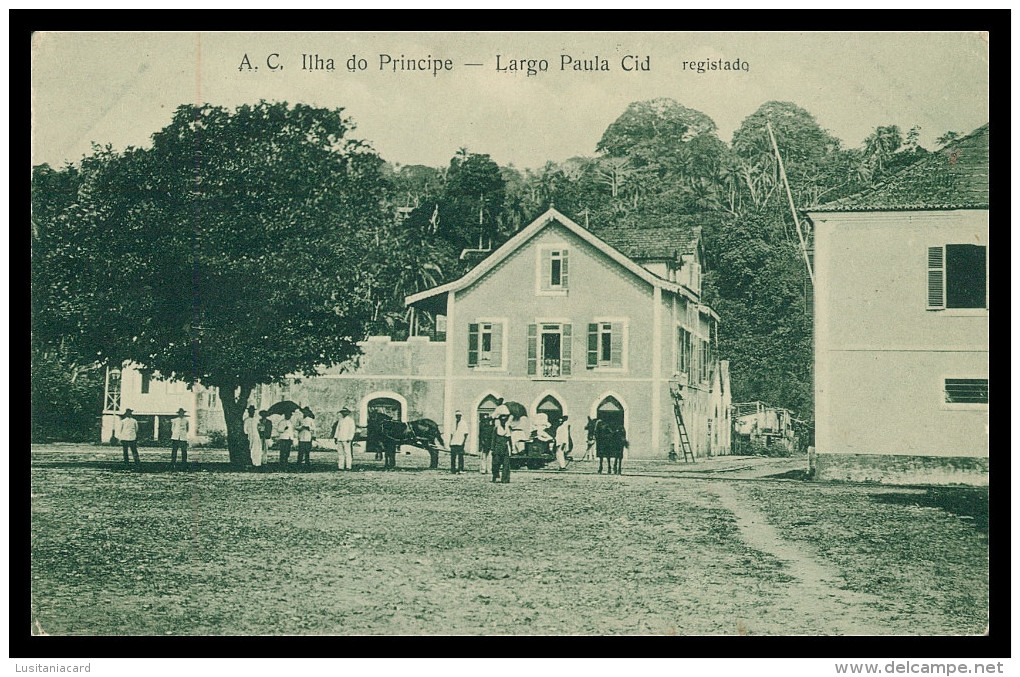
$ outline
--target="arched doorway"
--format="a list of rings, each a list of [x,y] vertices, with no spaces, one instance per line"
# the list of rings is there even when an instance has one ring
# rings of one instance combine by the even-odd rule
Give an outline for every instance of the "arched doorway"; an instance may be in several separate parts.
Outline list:
[[[625,426],[625,411],[621,402],[611,395],[604,398],[598,405],[596,411],[596,418],[605,421]]]
[[[402,407],[400,402],[392,398],[384,397],[380,397],[372,399],[368,402],[366,407],[369,412],[374,412],[381,413],[396,421],[402,420]]]
[[[553,395],[546,395],[535,408],[535,413],[542,413],[546,415],[550,424],[551,430],[555,430],[559,425],[562,419],[564,411],[560,402]]]
[[[398,393],[390,391],[377,391],[368,394],[361,399],[357,406],[360,423],[363,427],[368,424],[368,411],[374,411],[385,414],[394,420],[401,421],[407,421],[407,403],[405,398]]]
[[[487,439],[486,428],[493,426],[489,417],[497,406],[498,399],[492,394],[487,394],[479,403],[476,409],[476,434],[472,442],[473,450],[477,452],[479,448],[479,440]]]
[[[368,425],[369,417],[375,414],[380,414],[394,421],[401,421],[405,419],[403,403],[393,397],[383,396],[376,396],[362,402],[362,415],[363,425]],[[384,450],[382,441],[378,435],[373,436],[370,432],[366,441],[365,452],[370,453],[375,453],[377,461],[381,459]]]

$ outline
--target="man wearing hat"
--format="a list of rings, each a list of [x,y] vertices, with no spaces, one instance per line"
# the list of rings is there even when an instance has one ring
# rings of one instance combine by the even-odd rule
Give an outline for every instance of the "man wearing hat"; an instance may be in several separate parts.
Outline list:
[[[257,467],[261,465],[262,447],[262,440],[259,434],[258,427],[258,420],[256,417],[256,406],[250,405],[246,408],[246,413],[242,421],[243,431],[247,438],[249,446],[249,453],[251,462],[253,466]]]
[[[177,417],[173,419],[171,423],[171,459],[170,466],[171,470],[176,469],[176,460],[179,448],[181,451],[181,456],[182,464],[187,468],[187,456],[189,425],[189,421],[186,416],[186,410],[180,407],[177,412]]]
[[[571,450],[570,445],[572,444],[570,426],[568,420],[568,416],[564,415],[561,419],[560,423],[556,431],[556,458],[560,472],[566,469],[568,456]]]
[[[140,466],[140,462],[137,444],[138,422],[133,416],[133,409],[127,408],[121,416],[120,430],[118,432],[118,436],[122,444],[125,467],[129,464],[128,450],[131,449],[136,466]]]
[[[256,426],[261,442],[261,454],[257,457],[258,463],[253,457],[253,462],[257,467],[261,467],[265,462],[272,435],[272,422],[268,417],[268,410],[260,410],[259,413],[260,418]]]
[[[356,427],[354,419],[350,416],[351,411],[346,405],[339,411],[339,418],[334,427],[334,437],[338,453],[338,469],[343,470],[351,470],[353,466],[353,442],[356,431]]]
[[[448,445],[451,452],[451,473],[464,472],[464,448],[468,433],[467,425],[464,423],[461,411],[457,410],[455,413],[455,422],[452,431],[449,436],[449,441]]]
[[[491,454],[492,462],[492,482],[510,483],[510,454],[511,444],[510,415],[509,411],[503,404],[503,411],[498,407],[493,413],[496,419],[494,430],[494,441]]]

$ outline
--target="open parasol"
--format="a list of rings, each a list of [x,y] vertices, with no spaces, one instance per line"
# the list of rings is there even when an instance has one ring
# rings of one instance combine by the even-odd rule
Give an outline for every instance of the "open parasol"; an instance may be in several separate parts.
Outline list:
[[[302,409],[301,405],[289,400],[285,400],[274,404],[267,409],[267,415],[285,415]]]
[[[519,418],[528,416],[526,407],[521,403],[514,401],[507,401],[502,404],[507,408],[512,418]]]

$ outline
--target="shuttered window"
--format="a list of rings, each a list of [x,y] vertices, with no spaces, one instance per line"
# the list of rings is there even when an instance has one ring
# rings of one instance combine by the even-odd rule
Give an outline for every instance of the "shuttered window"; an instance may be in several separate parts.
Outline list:
[[[947,244],[945,248],[946,293],[945,302],[947,308],[986,308],[986,250],[984,246],[965,244]]]
[[[539,267],[540,287],[541,291],[558,291],[567,289],[569,281],[569,271],[568,250],[564,248],[549,249],[541,248],[540,253]]]
[[[677,327],[677,373],[684,374],[690,372],[691,358],[691,333],[682,327]]]
[[[987,248],[981,245],[959,244],[927,247],[927,299],[926,308],[930,310],[939,310],[947,308],[987,308]]]
[[[528,326],[528,338],[527,361],[529,375],[545,378],[555,378],[572,375],[572,325],[567,323],[543,323],[539,325],[533,324]]]
[[[562,328],[561,353],[560,360],[560,371],[561,375],[568,376],[572,373],[572,324],[564,324]]]
[[[537,375],[537,370],[538,349],[537,342],[537,324],[529,324],[527,328],[527,371],[528,375]]]
[[[927,248],[927,309],[941,309],[945,307],[945,288],[944,251],[942,246]]]
[[[503,358],[502,351],[505,322],[490,321],[469,324],[468,351],[468,367],[490,367],[497,368],[503,366]]]
[[[586,365],[588,369],[603,368],[623,368],[623,362],[625,323],[621,321],[613,322],[604,322],[589,323],[588,328],[587,357]]]
[[[479,325],[476,323],[472,323],[468,325],[469,330],[468,343],[468,366],[473,367],[478,365],[479,342]]]
[[[492,322],[490,325],[490,349],[488,353],[488,366],[495,367],[503,367],[502,351],[504,328],[504,323],[500,322]]]

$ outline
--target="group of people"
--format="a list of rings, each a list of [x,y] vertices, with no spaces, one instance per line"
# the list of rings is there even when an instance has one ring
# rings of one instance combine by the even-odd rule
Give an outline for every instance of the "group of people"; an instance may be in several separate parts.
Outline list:
[[[491,474],[493,483],[510,483],[510,459],[513,454],[523,452],[525,444],[534,437],[536,441],[554,446],[557,463],[560,471],[566,469],[572,447],[571,426],[567,415],[562,416],[553,436],[548,433],[551,426],[546,415],[539,414],[533,429],[525,416],[512,417],[509,408],[499,399],[496,408],[489,414],[483,416],[478,447],[481,459],[480,470],[482,474]],[[457,411],[455,415],[456,420],[455,431],[461,422],[461,412]]]
[[[122,416],[114,436],[120,441],[123,451],[124,466],[129,466],[129,450],[137,467],[140,467],[140,459],[137,445],[139,425],[138,420],[134,417],[132,408],[126,408]],[[171,470],[176,469],[178,451],[181,451],[181,464],[187,467],[187,455],[190,423],[185,409],[179,408],[176,416],[171,421],[171,459],[170,466]]]
[[[507,405],[499,400],[495,409],[482,418],[478,443],[481,474],[491,474],[492,482],[508,483],[510,479],[510,459],[513,454],[523,452],[525,444],[532,439],[553,446],[559,471],[565,470],[573,447],[570,423],[566,415],[562,416],[553,436],[548,432],[551,427],[546,414],[538,414],[533,428],[525,416],[513,417]],[[297,466],[310,466],[310,454],[315,433],[314,413],[307,407],[285,413],[275,427],[267,410],[259,411],[256,418],[256,406],[247,407],[242,423],[243,432],[248,440],[251,464],[255,469],[265,466],[268,450],[275,436],[279,449],[279,464],[288,466],[293,444],[297,440]],[[623,447],[627,445],[625,431],[613,429],[611,434],[599,435],[596,421],[588,421],[595,434],[590,434],[583,460],[597,456],[599,460],[599,473],[603,473],[603,459],[609,464],[607,472],[620,474]],[[356,434],[356,425],[349,408],[345,405],[338,413],[332,428],[332,436],[338,455],[338,470],[353,469],[353,446]],[[448,436],[452,473],[464,473],[465,448],[470,434],[462,413],[459,409],[455,414],[453,427]],[[185,409],[181,408],[171,423],[171,469],[177,468],[177,453],[181,451],[181,462],[186,468],[190,422]],[[129,407],[122,415],[116,435],[122,446],[125,466],[129,465],[129,451],[133,454],[134,464],[140,465],[137,443],[138,423]]]
[[[297,466],[310,466],[310,455],[315,434],[314,413],[307,407],[285,413],[275,428],[267,410],[259,411],[259,419],[255,418],[255,406],[249,405],[243,420],[243,431],[248,440],[252,467],[260,468],[265,464],[268,450],[274,437],[277,441],[280,465],[288,465],[294,441],[297,441]],[[346,405],[339,411],[337,420],[332,429],[332,436],[338,452],[338,469],[350,471],[353,467],[353,443],[356,431],[356,426],[350,410]]]

